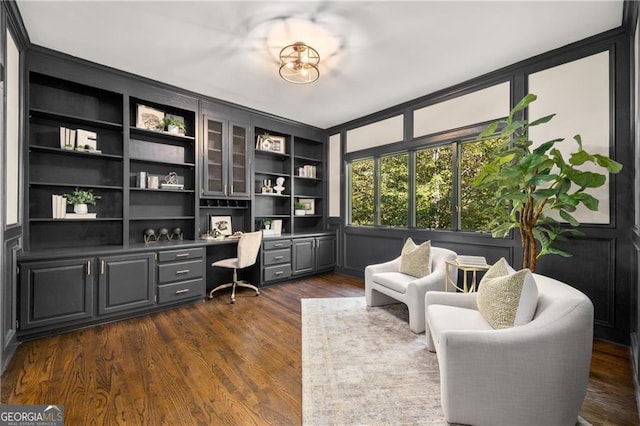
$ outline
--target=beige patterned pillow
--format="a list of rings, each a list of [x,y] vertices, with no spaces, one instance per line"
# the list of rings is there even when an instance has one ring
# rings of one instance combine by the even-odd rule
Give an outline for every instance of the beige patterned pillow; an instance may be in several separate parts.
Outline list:
[[[431,272],[430,245],[430,241],[426,241],[418,246],[417,247],[411,238],[407,238],[401,253],[399,272],[419,278],[429,275]]]
[[[477,305],[480,313],[494,329],[507,328],[527,323],[533,318],[537,302],[537,288],[531,272],[527,269],[514,272],[503,257],[487,271],[480,283],[477,295]]]

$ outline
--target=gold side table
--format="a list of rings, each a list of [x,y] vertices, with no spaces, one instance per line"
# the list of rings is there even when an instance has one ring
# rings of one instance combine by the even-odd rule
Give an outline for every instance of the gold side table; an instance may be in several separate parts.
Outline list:
[[[458,263],[456,260],[448,260],[445,262],[447,266],[445,272],[445,291],[448,291],[449,284],[450,284],[459,290],[466,293],[469,292],[475,292],[477,288],[477,271],[486,271],[492,266],[488,265],[466,265]],[[462,271],[463,271],[463,288],[458,287],[457,283],[450,279],[449,272],[449,266],[454,267]],[[470,272],[472,276],[471,285],[469,288],[468,283],[468,273]]]

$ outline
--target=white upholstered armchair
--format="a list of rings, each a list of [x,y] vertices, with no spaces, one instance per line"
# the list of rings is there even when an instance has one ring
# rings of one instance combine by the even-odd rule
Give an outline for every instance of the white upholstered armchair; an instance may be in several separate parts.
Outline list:
[[[409,313],[409,328],[415,333],[425,332],[424,298],[427,291],[440,290],[445,290],[445,260],[456,260],[457,253],[444,248],[431,247],[431,273],[424,277],[418,278],[399,272],[401,257],[384,263],[367,266],[365,270],[365,295],[367,306],[378,306],[401,302],[407,305]],[[450,277],[457,277],[456,268],[450,267]],[[449,285],[449,291],[456,291],[455,287]]]
[[[440,370],[442,407],[447,421],[453,423],[494,426],[507,425],[531,426],[546,425],[574,425],[586,394],[591,360],[593,331],[593,306],[588,297],[576,289],[549,277],[533,274],[538,292],[538,299],[534,318],[527,324],[494,330],[479,313],[476,301],[477,293],[455,293],[431,292],[425,295],[427,329],[425,334],[429,350],[436,351]]]

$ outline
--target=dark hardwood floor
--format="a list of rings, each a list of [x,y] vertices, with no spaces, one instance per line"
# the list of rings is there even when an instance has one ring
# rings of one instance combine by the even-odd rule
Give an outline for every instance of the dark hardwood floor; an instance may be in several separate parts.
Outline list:
[[[241,290],[234,305],[230,305],[227,292],[219,295],[213,300],[139,318],[23,343],[2,378],[1,404],[64,404],[66,425],[106,425],[116,424],[139,425],[301,425],[301,371],[300,298],[359,296],[364,294],[362,281],[334,274],[325,274],[265,288],[257,299],[249,290]],[[581,415],[594,425],[639,425],[628,348],[595,341],[589,389]]]

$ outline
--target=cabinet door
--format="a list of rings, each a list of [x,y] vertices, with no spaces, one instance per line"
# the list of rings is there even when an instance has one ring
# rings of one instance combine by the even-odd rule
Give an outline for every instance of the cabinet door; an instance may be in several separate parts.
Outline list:
[[[229,195],[236,197],[249,197],[249,174],[248,137],[248,131],[247,127],[232,123],[229,123],[230,134],[229,143],[230,158],[229,167]]]
[[[6,365],[8,358],[12,353],[17,345],[15,337],[17,330],[17,309],[18,297],[17,293],[18,289],[18,275],[16,274],[17,262],[17,256],[22,247],[22,239],[19,237],[5,242],[4,253],[4,267],[3,271],[4,275],[3,280],[0,284],[1,293],[0,298],[1,303],[0,312],[1,323],[2,329],[0,333],[2,344],[0,348],[0,371],[2,371]]]
[[[293,254],[292,274],[295,275],[309,273],[314,271],[315,263],[315,249],[314,238],[300,238],[293,240],[292,246],[292,256]]]
[[[21,308],[21,329],[26,329],[57,324],[89,318],[93,316],[93,280],[94,260],[90,258],[81,258],[70,260],[33,262],[21,264],[20,284]]]
[[[331,269],[335,266],[336,252],[336,238],[333,236],[327,237],[318,237],[316,240],[316,270],[322,270]]]
[[[115,312],[129,311],[154,304],[154,264],[153,253],[146,254],[127,255],[99,258],[100,270],[98,292],[98,314],[103,315]]]
[[[221,196],[226,195],[227,190],[226,186],[227,148],[226,134],[227,130],[227,126],[226,122],[222,120],[218,120],[204,116],[204,147],[203,158],[204,162],[203,169],[203,194]]]

